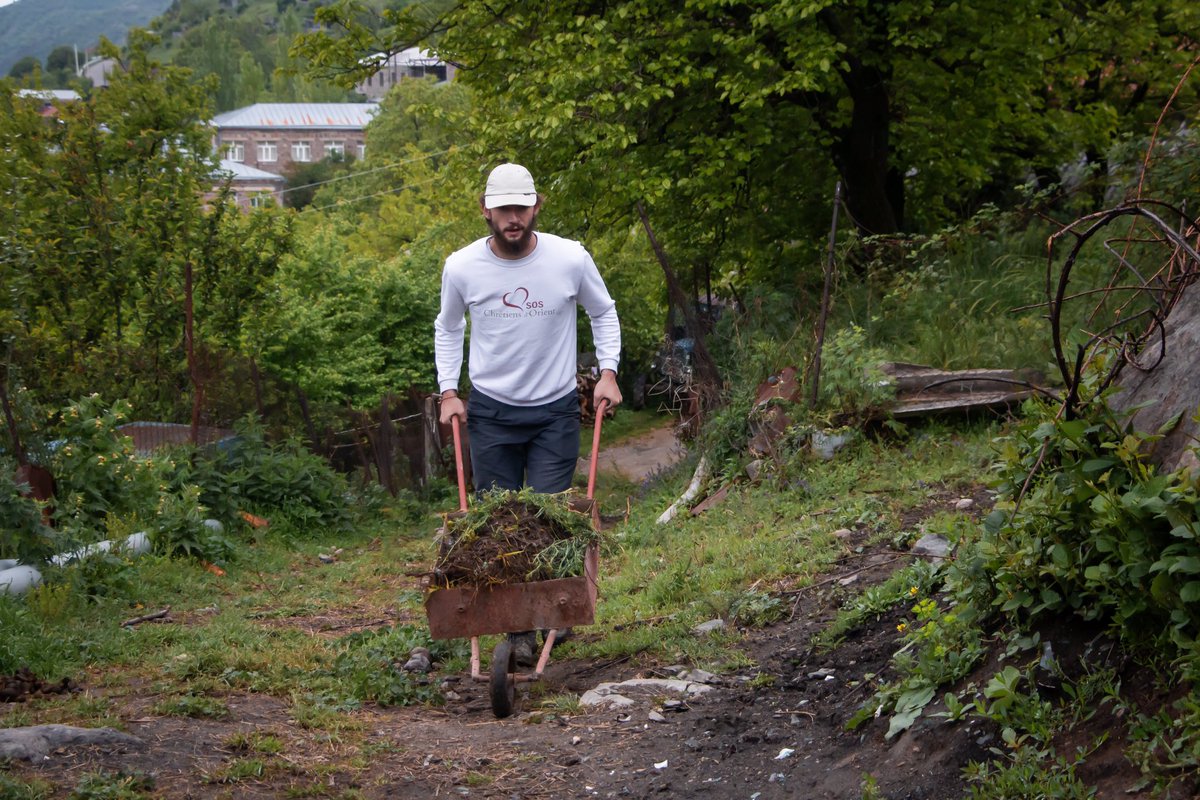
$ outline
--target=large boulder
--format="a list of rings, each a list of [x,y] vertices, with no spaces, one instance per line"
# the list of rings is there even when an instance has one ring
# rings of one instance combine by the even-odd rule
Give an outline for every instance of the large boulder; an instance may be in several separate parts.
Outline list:
[[[1196,467],[1196,459],[1191,450],[1200,439],[1200,425],[1196,418],[1200,402],[1200,285],[1194,284],[1185,290],[1167,318],[1164,337],[1152,339],[1138,360],[1145,365],[1159,364],[1148,371],[1126,364],[1117,380],[1118,391],[1110,400],[1110,405],[1119,412],[1134,409],[1131,418],[1132,427],[1142,436],[1164,433],[1160,440],[1150,445],[1148,458],[1165,471],[1174,471],[1184,466]]]

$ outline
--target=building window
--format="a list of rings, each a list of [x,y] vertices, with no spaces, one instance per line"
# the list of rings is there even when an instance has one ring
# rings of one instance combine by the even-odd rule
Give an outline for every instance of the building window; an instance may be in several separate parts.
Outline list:
[[[357,155],[358,159],[362,160],[365,156],[365,144],[361,143],[357,145]]]
[[[272,141],[263,141],[257,143],[257,158],[258,162],[273,162],[277,160],[278,155],[276,142]]]
[[[244,143],[240,141],[227,142],[227,158],[232,161],[237,162],[243,162],[245,158],[244,149]]]
[[[273,192],[259,192],[250,196],[250,206],[254,208],[269,208],[275,205]]]
[[[291,157],[293,162],[307,162],[311,161],[311,145],[309,141],[298,141],[291,144]]]
[[[343,157],[345,154],[345,143],[342,141],[329,141],[324,144],[325,157]]]

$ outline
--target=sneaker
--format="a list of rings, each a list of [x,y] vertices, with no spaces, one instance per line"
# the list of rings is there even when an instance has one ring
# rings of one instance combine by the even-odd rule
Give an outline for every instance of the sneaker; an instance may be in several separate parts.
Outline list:
[[[536,653],[537,649],[536,634],[533,632],[509,633],[508,638],[512,645],[512,649],[518,666],[531,667],[536,663]]]

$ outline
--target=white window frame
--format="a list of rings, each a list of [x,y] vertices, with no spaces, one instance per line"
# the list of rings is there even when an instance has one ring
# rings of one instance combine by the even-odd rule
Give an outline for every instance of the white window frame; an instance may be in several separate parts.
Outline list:
[[[336,155],[345,157],[345,142],[341,140],[334,140],[324,142],[324,149],[325,157],[328,158]]]
[[[277,143],[273,140],[257,141],[257,161],[260,163],[268,163],[278,161],[278,148]]]
[[[357,157],[360,161],[365,158],[365,143],[359,143],[357,146]]]
[[[291,160],[294,162],[310,162],[312,159],[312,153],[311,142],[306,140],[292,142],[291,147]]]
[[[256,192],[250,196],[249,201],[250,208],[264,208],[273,207],[275,204],[274,200],[275,196],[274,192],[265,190]]]
[[[244,142],[240,141],[230,141],[226,143],[226,156],[228,160],[241,163],[245,160]]]

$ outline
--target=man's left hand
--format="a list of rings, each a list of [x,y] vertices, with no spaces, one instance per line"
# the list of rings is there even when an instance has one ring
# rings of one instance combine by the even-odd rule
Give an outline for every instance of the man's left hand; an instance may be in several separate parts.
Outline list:
[[[601,401],[607,400],[609,411],[622,403],[622,395],[618,385],[615,371],[608,369],[604,369],[595,387],[593,400],[595,409],[600,409]]]

